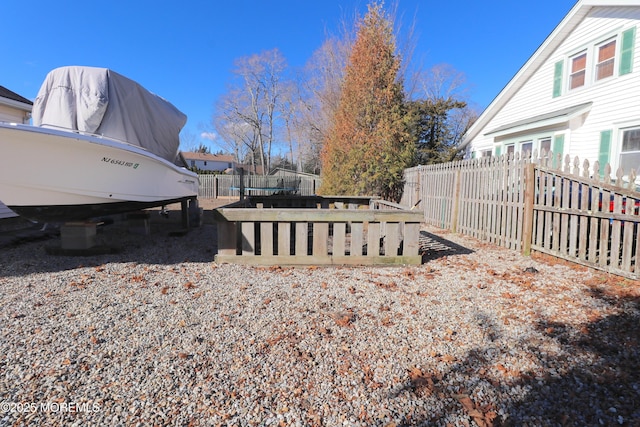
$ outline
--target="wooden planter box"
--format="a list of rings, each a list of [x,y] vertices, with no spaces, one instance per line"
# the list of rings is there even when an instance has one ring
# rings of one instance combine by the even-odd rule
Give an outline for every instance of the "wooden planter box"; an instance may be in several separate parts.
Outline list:
[[[419,250],[420,225],[423,218],[422,212],[402,209],[398,206],[365,197],[318,197],[267,196],[250,198],[241,202],[214,210],[218,231],[218,251],[215,262],[260,265],[323,265],[340,264],[363,265],[420,264],[422,259]]]

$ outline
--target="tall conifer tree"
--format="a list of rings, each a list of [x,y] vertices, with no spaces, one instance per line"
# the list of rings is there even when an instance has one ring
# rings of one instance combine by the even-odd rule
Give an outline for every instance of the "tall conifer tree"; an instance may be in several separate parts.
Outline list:
[[[399,200],[402,189],[402,175],[405,168],[411,166],[414,152],[414,145],[407,129],[403,83],[399,77],[400,59],[396,54],[392,21],[385,12],[381,4],[376,2],[369,5],[367,13],[359,23],[357,34],[347,66],[339,105],[321,154],[323,183],[320,190],[321,194],[346,195],[374,195],[389,200]]]

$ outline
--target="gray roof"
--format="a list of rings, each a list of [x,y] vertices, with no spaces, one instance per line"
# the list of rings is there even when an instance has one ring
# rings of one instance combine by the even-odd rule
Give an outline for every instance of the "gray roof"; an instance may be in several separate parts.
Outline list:
[[[28,99],[23,97],[16,93],[2,86],[0,86],[0,97],[23,103],[30,105],[33,105],[33,102]]]

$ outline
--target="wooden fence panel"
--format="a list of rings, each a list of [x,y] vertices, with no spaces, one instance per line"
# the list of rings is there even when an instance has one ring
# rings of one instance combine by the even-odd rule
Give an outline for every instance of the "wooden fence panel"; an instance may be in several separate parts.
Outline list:
[[[418,245],[419,228],[422,221],[422,212],[394,208],[389,206],[383,209],[370,209],[374,205],[367,199],[367,205],[363,205],[357,198],[344,198],[333,201],[314,199],[318,208],[281,208],[274,203],[259,198],[231,206],[215,209],[214,215],[218,224],[218,247],[223,249],[218,251],[215,261],[262,265],[365,264],[420,264],[422,260]],[[380,240],[384,240],[384,254],[380,253]],[[335,207],[346,205],[351,208],[343,209]],[[246,208],[250,205],[263,208]],[[238,230],[239,236],[233,233]]]
[[[533,156],[524,158],[503,156],[468,160],[441,165],[421,166],[407,171],[405,176],[410,178],[413,186],[418,185],[422,202],[420,206],[427,224],[450,229],[485,241],[516,250],[535,250],[627,277],[636,278],[640,277],[640,266],[638,262],[638,243],[640,239],[640,194],[635,187],[636,175],[634,170],[627,174],[618,170],[612,182],[610,165],[606,165],[601,172],[597,161],[591,169],[588,160],[581,164],[578,158],[562,157],[551,152],[538,154],[534,152]],[[530,164],[534,164],[533,177],[528,184],[525,179],[525,171]],[[532,199],[531,212],[524,212],[527,193]],[[526,218],[529,222],[530,232],[522,227]],[[455,210],[453,217],[447,210]]]
[[[320,177],[316,178],[302,175],[296,177],[292,176],[274,176],[252,175],[243,175],[245,180],[244,187],[250,188],[251,195],[270,195],[279,191],[292,192],[299,195],[306,196],[314,195],[319,187],[321,182]],[[240,175],[212,174],[199,174],[200,183],[198,197],[205,199],[231,198],[240,196]]]

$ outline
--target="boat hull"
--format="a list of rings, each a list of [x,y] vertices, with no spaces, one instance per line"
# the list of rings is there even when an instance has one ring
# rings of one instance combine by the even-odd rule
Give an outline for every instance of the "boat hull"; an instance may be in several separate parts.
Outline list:
[[[0,200],[18,214],[37,221],[52,222],[79,220],[164,205],[197,197],[199,182],[196,174],[173,164],[139,147],[106,138],[66,131],[24,125],[0,123]]]

